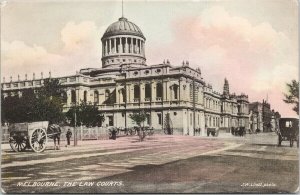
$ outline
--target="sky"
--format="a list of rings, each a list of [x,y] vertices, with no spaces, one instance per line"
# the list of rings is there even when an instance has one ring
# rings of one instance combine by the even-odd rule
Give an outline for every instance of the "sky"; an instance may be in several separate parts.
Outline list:
[[[212,84],[213,88],[221,93],[225,77],[228,79],[231,93],[247,93],[251,102],[267,99],[274,111],[279,111],[282,116],[297,116],[291,107],[283,102],[283,93],[287,92],[286,83],[294,79],[298,80],[298,2],[293,0],[227,0],[205,1],[201,0],[185,1],[124,0],[124,16],[139,26],[146,38],[145,50],[148,65],[162,63],[165,59],[169,59],[172,65],[179,66],[183,60],[188,60],[191,67],[201,69],[202,76],[206,82]],[[37,0],[1,1],[1,77],[9,81],[11,75],[15,81],[20,74],[20,79],[24,79],[26,73],[30,80],[34,72],[38,79],[42,71],[47,76],[50,70],[53,77],[65,76],[74,74],[82,68],[101,68],[101,37],[108,26],[122,16],[122,1],[70,0]]]

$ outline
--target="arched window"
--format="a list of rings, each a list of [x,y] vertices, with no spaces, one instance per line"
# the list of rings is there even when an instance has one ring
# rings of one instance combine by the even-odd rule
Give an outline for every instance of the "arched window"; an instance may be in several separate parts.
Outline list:
[[[151,86],[148,82],[146,85],[145,83],[145,98],[151,98]]]
[[[84,91],[84,101],[86,104],[87,100],[87,91]]]
[[[123,87],[123,89],[121,89],[122,99],[125,104],[126,100],[126,91]]]
[[[99,103],[99,92],[98,91],[94,91],[94,103],[97,104]]]
[[[73,90],[71,92],[71,102],[74,103],[76,102],[76,92],[77,91]]]
[[[64,103],[68,102],[67,101],[67,94],[64,90],[61,94],[61,98]]]
[[[163,87],[162,83],[157,83],[156,88],[156,97],[161,98],[163,98]]]
[[[105,91],[105,101],[109,99],[109,96],[110,92],[107,88]]]
[[[174,99],[176,99],[177,101],[178,97],[178,85],[174,84],[176,85],[173,85]]]
[[[134,99],[139,99],[140,97],[140,86],[139,85],[135,85],[134,88]]]

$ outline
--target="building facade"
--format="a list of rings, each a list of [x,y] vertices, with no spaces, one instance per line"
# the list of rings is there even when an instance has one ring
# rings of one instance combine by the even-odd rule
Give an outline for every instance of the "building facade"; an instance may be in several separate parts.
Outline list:
[[[162,131],[166,125],[172,126],[174,134],[191,135],[195,135],[195,130],[200,128],[200,135],[206,135],[206,128],[216,128],[228,130],[232,127],[238,127],[242,126],[248,129],[250,128],[249,119],[249,105],[248,96],[244,94],[236,95],[229,91],[229,83],[226,78],[224,82],[224,88],[222,93],[215,91],[212,86],[205,81],[199,68],[191,68],[188,61],[184,62],[178,66],[171,64],[169,60],[164,60],[162,64],[146,65],[145,44],[146,39],[139,27],[127,19],[123,17],[109,26],[102,37],[102,68],[96,69],[92,68],[82,69],[74,75],[57,78],[64,87],[67,98],[64,108],[65,112],[73,105],[81,101],[92,102],[101,110],[105,117],[104,126],[129,127],[135,126],[135,124],[128,116],[135,112],[145,111],[148,117],[144,125],[151,126],[158,131]],[[2,91],[4,96],[22,95],[22,90],[29,88],[37,88],[43,85],[44,78],[42,73],[40,78],[27,79],[27,76],[22,80],[13,81],[11,77],[7,83],[4,79],[2,85]]]
[[[254,132],[256,131],[269,132],[278,130],[279,124],[280,114],[271,109],[271,105],[265,100],[261,101],[263,102],[253,102],[249,104],[250,116],[250,130]]]

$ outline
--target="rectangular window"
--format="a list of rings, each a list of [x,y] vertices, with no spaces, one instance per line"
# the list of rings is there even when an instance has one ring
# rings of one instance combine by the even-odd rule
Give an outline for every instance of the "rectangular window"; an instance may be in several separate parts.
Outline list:
[[[75,82],[76,80],[76,78],[75,77],[71,77],[70,79],[69,77],[69,82]]]
[[[60,83],[64,83],[67,82],[67,78],[62,78],[61,80],[60,78]]]
[[[192,113],[190,113],[190,125],[192,125]]]
[[[162,114],[160,113],[157,114],[158,118],[158,124],[161,125],[162,125]]]
[[[292,122],[290,121],[286,121],[286,126],[284,127],[292,127]]]
[[[113,122],[113,116],[108,116],[108,122],[109,124],[107,125],[112,126],[114,125]]]

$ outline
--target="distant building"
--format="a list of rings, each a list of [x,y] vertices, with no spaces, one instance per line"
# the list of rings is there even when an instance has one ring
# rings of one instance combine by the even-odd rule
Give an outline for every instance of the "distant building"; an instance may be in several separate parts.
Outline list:
[[[271,110],[271,107],[269,103],[265,100],[262,101],[264,102],[254,102],[249,104],[249,108],[250,114],[249,116],[250,120],[250,128],[253,132],[257,130],[257,129],[264,132],[269,132],[274,131],[279,128],[278,127],[278,123],[280,116],[279,112],[274,112],[274,110]]]
[[[254,118],[250,126],[249,121],[249,105],[248,96],[244,94],[239,95],[231,94],[229,90],[229,82],[225,78],[223,93],[216,92],[211,85],[204,81],[199,67],[195,69],[191,68],[188,61],[184,61],[181,65],[174,65],[168,60],[164,60],[162,64],[146,65],[145,48],[145,43],[146,39],[139,27],[123,17],[108,27],[101,39],[102,43],[102,68],[96,69],[94,68],[82,69],[74,75],[65,76],[57,78],[64,87],[67,98],[64,107],[65,112],[72,106],[80,101],[93,102],[103,113],[105,117],[104,126],[131,127],[136,125],[128,116],[135,112],[145,111],[148,115],[145,125],[152,126],[158,131],[163,132],[164,127],[169,126],[173,128],[175,134],[188,135],[195,135],[195,129],[201,129],[200,135],[206,135],[206,128],[220,128],[228,130],[232,127],[237,127],[241,126],[254,129],[259,128],[263,128],[263,121],[270,120],[271,115],[269,113],[266,106],[250,109]],[[36,78],[34,74],[32,79],[28,79],[27,74],[23,80],[18,77],[18,81],[9,80],[2,83],[2,92],[5,97],[17,95],[21,96],[24,89],[32,88],[35,89],[41,87],[44,81],[44,76],[42,73],[40,78]]]

